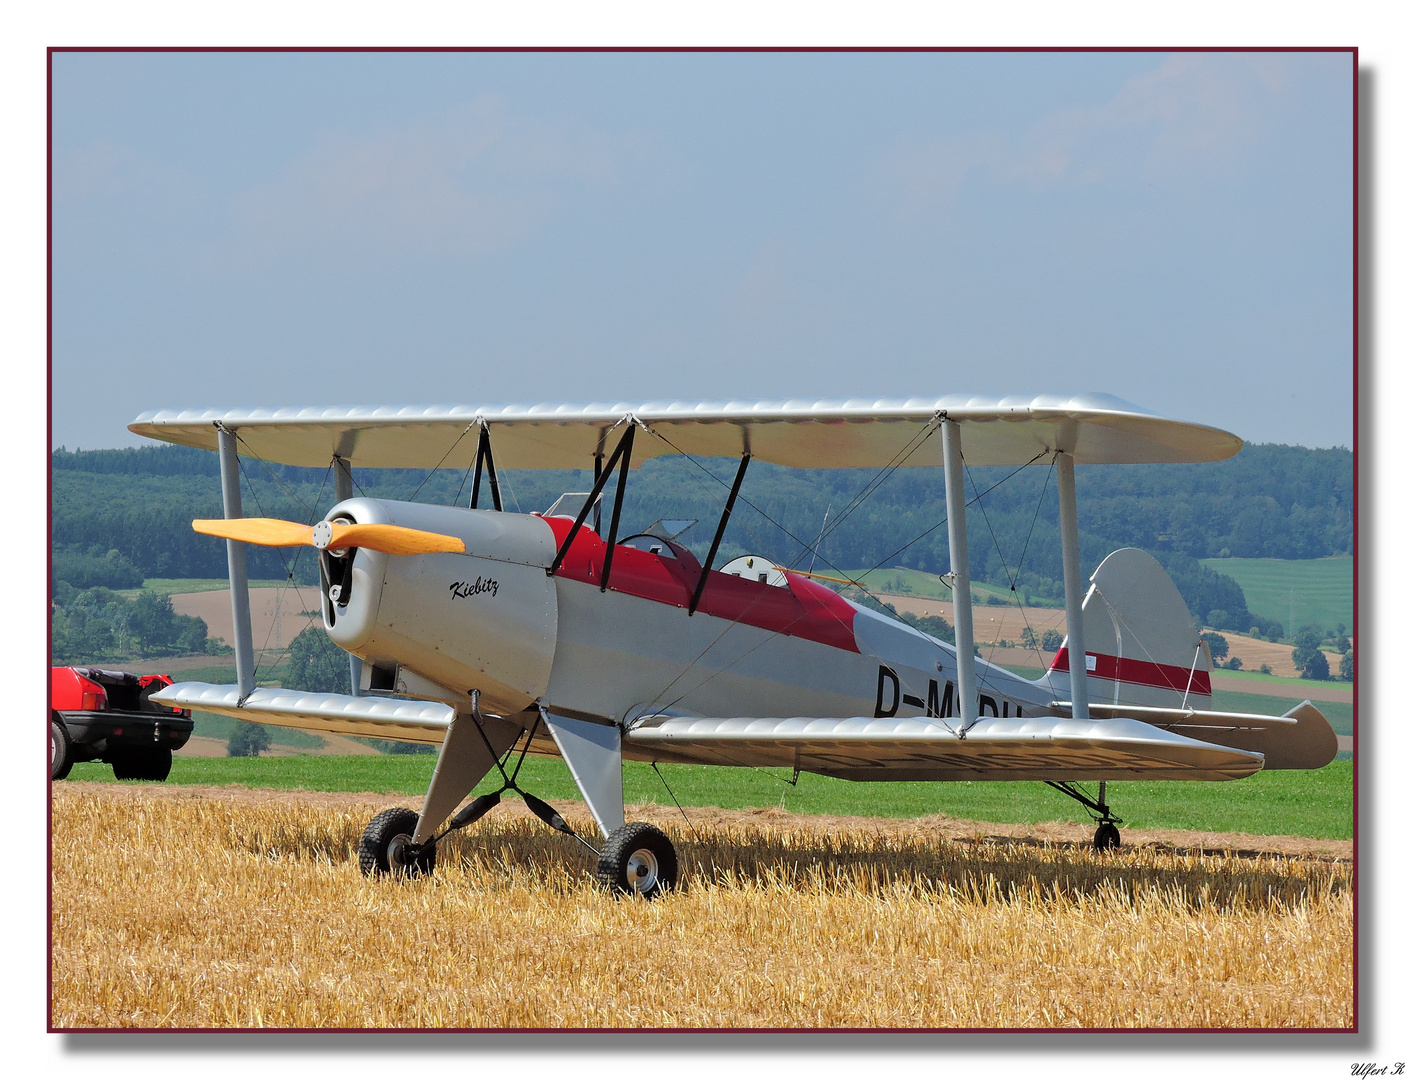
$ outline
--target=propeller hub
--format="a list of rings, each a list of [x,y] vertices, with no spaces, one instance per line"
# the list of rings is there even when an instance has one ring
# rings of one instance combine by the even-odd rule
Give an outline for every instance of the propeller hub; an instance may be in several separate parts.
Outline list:
[[[333,538],[333,526],[329,521],[323,520],[313,526],[312,535],[313,545],[320,550],[324,550],[328,548]]]

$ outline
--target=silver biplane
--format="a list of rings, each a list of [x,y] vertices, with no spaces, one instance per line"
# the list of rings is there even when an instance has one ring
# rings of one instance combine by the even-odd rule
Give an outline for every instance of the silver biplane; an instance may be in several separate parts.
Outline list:
[[[238,685],[177,683],[155,697],[166,703],[267,724],[439,745],[438,759],[422,808],[382,811],[364,831],[359,858],[366,874],[430,872],[442,837],[479,819],[513,789],[553,828],[571,831],[549,804],[517,787],[512,755],[546,751],[563,757],[600,831],[598,877],[617,891],[652,896],[677,881],[677,853],[661,829],[624,819],[622,761],[772,766],[858,781],[1044,780],[1082,803],[1096,819],[1095,847],[1121,842],[1105,793],[1108,780],[1232,780],[1266,769],[1317,769],[1335,758],[1336,735],[1307,700],[1281,717],[1210,711],[1210,654],[1174,584],[1153,557],[1132,548],[1113,552],[1081,588],[1074,463],[1213,462],[1236,454],[1243,442],[1223,430],[1163,418],[1104,394],[1064,397],[311,409],[150,411],[129,426],[143,436],[220,453],[225,516],[193,527],[227,540]],[[849,600],[809,576],[755,555],[713,565],[751,460],[793,467],[943,467],[956,644],[950,645]],[[963,465],[1023,465],[1044,456],[1057,471],[1068,636],[1043,677],[1026,680],[975,655]],[[351,696],[255,686],[245,556],[248,543],[317,549],[325,632],[351,656]],[[617,535],[629,469],[664,453],[739,461],[705,561],[700,562],[663,523],[637,536]],[[285,464],[333,469],[337,503],[314,525],[241,516],[239,454]],[[356,497],[351,467],[472,469],[469,508]],[[545,514],[504,511],[496,469],[580,469],[590,463],[596,480],[588,493],[566,494]],[[600,497],[613,478],[616,494],[608,526],[602,529]],[[498,790],[460,805],[496,769]],[[492,508],[479,504],[486,473]]]

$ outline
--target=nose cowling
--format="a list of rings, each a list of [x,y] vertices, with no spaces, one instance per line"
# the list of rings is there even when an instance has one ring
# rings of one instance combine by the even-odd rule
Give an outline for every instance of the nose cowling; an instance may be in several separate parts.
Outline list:
[[[356,548],[321,551],[323,621],[332,640],[376,668],[399,666],[461,696],[479,689],[486,710],[506,714],[526,709],[545,692],[554,657],[557,628],[556,590],[546,572],[555,554],[555,536],[543,519],[524,515],[357,498],[337,504],[326,519],[361,524],[391,524],[462,538],[466,552],[396,555]]]

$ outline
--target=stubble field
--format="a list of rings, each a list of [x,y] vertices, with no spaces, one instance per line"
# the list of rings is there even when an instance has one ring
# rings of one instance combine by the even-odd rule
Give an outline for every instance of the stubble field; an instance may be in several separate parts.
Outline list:
[[[1342,1028],[1352,1026],[1352,867],[1339,853],[1251,854],[1146,843],[1107,857],[1058,840],[960,839],[921,820],[902,824],[733,813],[694,816],[695,832],[670,826],[685,866],[682,888],[655,903],[613,900],[590,882],[593,855],[507,804],[446,846],[434,877],[407,882],[363,879],[354,859],[357,840],[370,815],[397,800],[356,795],[177,789],[84,783],[55,786],[53,799],[53,1026],[60,1028],[360,1027],[1097,1028]]]

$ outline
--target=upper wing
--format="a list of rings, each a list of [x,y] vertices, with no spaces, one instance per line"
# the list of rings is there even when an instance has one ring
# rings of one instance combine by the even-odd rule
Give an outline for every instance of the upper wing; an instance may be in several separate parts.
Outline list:
[[[152,700],[171,706],[216,713],[247,721],[325,733],[390,739],[431,744],[441,744],[457,710],[444,703],[424,700],[305,692],[272,687],[255,689],[241,706],[238,686],[188,682],[174,684],[152,696]]]
[[[243,446],[263,459],[293,465],[325,467],[334,454],[361,467],[470,468],[473,464],[477,440],[460,436],[479,420],[490,425],[496,464],[503,468],[577,468],[604,448],[612,428],[631,417],[659,437],[635,439],[633,461],[679,452],[697,456],[754,456],[759,460],[792,467],[934,466],[943,463],[936,421],[942,413],[963,424],[963,457],[971,465],[1019,465],[1052,448],[1073,454],[1080,464],[1216,461],[1236,455],[1243,441],[1219,429],[1167,419],[1107,394],[1073,396],[945,397],[900,399],[683,402],[206,410],[163,410],[144,413],[128,427],[135,433],[182,445],[217,449],[216,422],[237,431]]]
[[[983,718],[962,736],[940,718],[695,718],[660,716],[644,718],[624,734],[625,757],[734,765],[774,765],[858,780],[1081,780],[1138,779],[1225,780],[1248,776],[1263,767],[1262,754],[1200,741],[1127,718],[1080,721],[1055,717]]]

